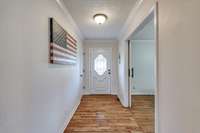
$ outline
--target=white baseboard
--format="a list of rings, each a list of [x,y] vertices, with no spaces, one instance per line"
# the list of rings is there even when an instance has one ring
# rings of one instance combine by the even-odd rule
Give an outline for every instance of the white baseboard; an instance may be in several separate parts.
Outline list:
[[[136,89],[132,90],[132,95],[155,95],[155,93],[154,89]]]
[[[83,93],[83,95],[90,95],[94,94],[93,91],[88,89],[89,90],[84,90]],[[117,93],[118,92],[114,91],[110,93],[95,93],[98,94],[106,94],[117,95]]]
[[[63,133],[66,128],[66,127],[69,123],[77,109],[80,104],[81,100],[82,99],[78,100],[78,101],[74,107],[71,113],[70,112],[70,116],[67,118],[66,119],[60,131],[59,132],[59,133]]]

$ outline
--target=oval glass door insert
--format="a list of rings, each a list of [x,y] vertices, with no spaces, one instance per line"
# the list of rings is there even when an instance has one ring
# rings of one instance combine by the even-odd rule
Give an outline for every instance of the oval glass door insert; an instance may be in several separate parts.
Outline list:
[[[94,63],[94,70],[95,70],[97,74],[101,76],[102,75],[106,72],[107,68],[107,59],[101,54],[100,54],[95,58]]]

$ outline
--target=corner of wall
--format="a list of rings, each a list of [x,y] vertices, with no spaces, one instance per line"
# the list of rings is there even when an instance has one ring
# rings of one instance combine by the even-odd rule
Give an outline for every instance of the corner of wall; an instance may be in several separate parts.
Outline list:
[[[123,107],[128,107],[128,102],[125,101],[124,95],[121,90],[123,89],[117,89],[117,97],[119,98],[120,102],[121,103]]]
[[[73,116],[77,109],[80,104],[82,95],[81,96],[79,100],[77,100],[77,102],[73,108],[72,111],[68,117],[66,115],[65,122],[64,121],[63,125],[59,131],[58,133],[64,133],[65,130]]]
[[[56,0],[57,3],[62,10],[69,19],[73,28],[75,31],[77,35],[80,39],[83,43],[84,38],[81,32],[76,23],[70,14],[68,10],[65,5],[63,0]]]

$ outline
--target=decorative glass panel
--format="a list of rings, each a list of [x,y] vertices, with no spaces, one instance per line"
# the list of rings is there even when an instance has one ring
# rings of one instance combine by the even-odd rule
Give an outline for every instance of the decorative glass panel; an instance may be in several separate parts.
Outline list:
[[[107,69],[107,61],[105,57],[101,54],[97,56],[94,61],[94,69],[97,73],[99,75],[103,75],[104,73]]]

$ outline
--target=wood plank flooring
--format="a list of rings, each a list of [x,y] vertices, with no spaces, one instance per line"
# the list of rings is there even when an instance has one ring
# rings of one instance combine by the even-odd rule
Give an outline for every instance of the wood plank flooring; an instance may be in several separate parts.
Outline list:
[[[123,108],[118,100],[116,96],[106,95],[93,95],[89,96],[83,96],[80,104],[72,119],[66,128],[64,133],[153,133],[153,127],[151,127],[153,123],[154,122],[151,122],[153,116],[149,116],[154,114],[150,108],[152,107],[152,104],[150,105],[146,105],[145,101],[147,101],[141,98],[137,97],[136,99],[134,98],[136,107],[132,108],[131,110],[126,108]],[[143,111],[140,104],[145,104],[144,107],[145,107],[144,111]],[[137,100],[141,100],[140,102],[136,102]],[[151,102],[148,101],[147,104],[150,104]],[[145,97],[145,99],[148,98],[149,97]],[[146,112],[147,110],[147,114],[145,114]],[[144,112],[144,116],[142,115]],[[150,100],[152,100],[151,97]],[[134,110],[137,109],[139,110]],[[140,112],[141,109],[141,114]]]
[[[154,115],[155,117],[154,108],[154,96],[132,96],[132,100],[133,104],[131,105],[133,105],[131,109],[132,114],[133,112],[133,117],[136,121],[139,126],[143,129],[144,133],[154,133],[155,131],[154,129],[155,125],[154,123],[155,121],[154,117],[155,119]]]

